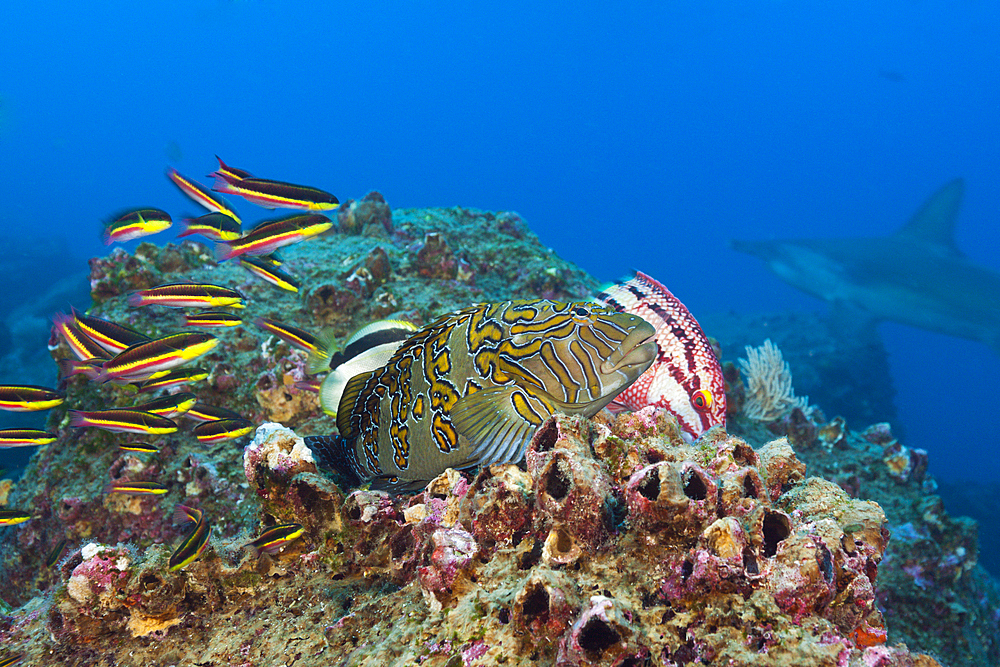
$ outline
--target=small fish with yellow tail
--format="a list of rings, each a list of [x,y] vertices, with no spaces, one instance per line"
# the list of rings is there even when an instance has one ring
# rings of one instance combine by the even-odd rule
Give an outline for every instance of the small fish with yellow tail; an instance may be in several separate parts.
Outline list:
[[[169,558],[168,565],[170,571],[175,571],[183,568],[196,560],[208,545],[211,533],[211,525],[205,518],[202,510],[178,504],[175,514],[175,521],[179,523],[193,522],[193,525],[181,543]]]
[[[185,314],[185,326],[204,328],[228,328],[240,326],[244,323],[240,316],[230,313],[219,311],[205,311],[207,312],[192,314]]]
[[[130,293],[126,300],[130,307],[142,307],[150,305],[158,305],[174,308],[215,308],[222,307],[245,308],[245,297],[237,290],[217,285],[197,283],[170,283]]]
[[[61,539],[55,544],[46,557],[45,562],[45,567],[52,568],[57,564],[65,551],[66,547],[70,541],[67,538]]]
[[[16,447],[39,446],[55,442],[59,437],[55,434],[37,429],[23,428],[9,428],[5,429],[0,429],[0,449]]]
[[[81,361],[106,357],[108,353],[102,346],[98,344],[79,328],[74,318],[63,313],[57,313],[53,319],[55,329],[58,334],[67,344],[73,354]]]
[[[0,509],[0,526],[10,526],[25,522],[31,519],[32,515],[29,513],[17,510],[9,509]]]
[[[129,347],[125,350],[103,364],[101,373],[95,378],[95,382],[118,381],[138,381],[150,379],[154,376],[161,377],[165,376],[167,371],[189,362],[211,351],[219,342],[216,337],[206,333],[192,333],[171,334]]]
[[[65,394],[51,389],[34,385],[0,385],[0,410],[19,412],[40,411],[49,409],[62,404],[65,399]]]
[[[115,243],[121,243],[157,233],[170,227],[172,223],[170,215],[162,210],[154,208],[143,208],[120,213],[104,228],[103,239],[106,246]]]
[[[212,193],[212,191],[187,177],[182,175],[173,168],[168,168],[167,173],[168,178],[188,197],[212,213],[220,213],[235,221],[237,225],[241,222],[234,210],[224,199]]]
[[[592,417],[646,370],[656,357],[653,327],[638,316],[585,302],[565,303],[546,300],[522,300],[472,306],[447,315],[411,334],[381,368],[355,376],[346,384],[337,413],[338,437],[306,437],[306,444],[327,465],[376,488],[397,491],[415,491],[449,467],[461,469],[520,460],[535,430],[555,412]]]
[[[327,355],[326,345],[322,339],[302,329],[268,318],[258,317],[253,321],[256,326],[276,336],[285,342],[312,355],[316,354]]]
[[[241,418],[230,418],[201,422],[193,430],[196,439],[203,443],[212,444],[245,436],[254,430],[254,424],[248,420]]]
[[[148,496],[163,495],[169,491],[168,487],[158,482],[144,481],[117,480],[108,484],[104,490],[106,494],[117,494],[139,496]]]
[[[229,409],[220,407],[213,406],[202,403],[197,403],[186,412],[184,416],[192,420],[200,422],[208,422],[224,420],[233,420],[244,419],[241,415]]]
[[[185,230],[178,234],[178,238],[197,234],[214,241],[231,241],[239,238],[242,234],[241,225],[238,221],[226,214],[217,212],[203,215],[196,218],[188,218],[181,221],[185,226]]]
[[[108,409],[110,410],[88,411],[69,410],[70,426],[77,428],[84,428],[91,427],[114,432],[151,435],[161,435],[177,432],[177,427],[176,423],[167,418],[147,412],[127,409]]]
[[[129,409],[146,412],[171,419],[184,414],[197,403],[197,398],[195,394],[188,392],[177,392],[179,393],[170,394],[133,406]]]
[[[128,326],[79,313],[75,309],[72,309],[74,321],[82,332],[110,354],[116,354],[135,344],[148,341],[149,337]]]
[[[220,244],[217,254],[220,261],[244,255],[259,256],[272,254],[277,249],[300,242],[329,230],[333,224],[329,217],[316,214],[305,214],[286,217],[261,223],[237,239]]]
[[[153,454],[159,453],[160,449],[147,443],[139,442],[129,442],[131,443],[120,444],[118,448],[122,451],[134,453]]]
[[[302,535],[305,527],[297,523],[289,523],[273,526],[262,532],[260,536],[246,544],[254,549],[259,553],[265,553],[272,555],[279,553],[284,547]]]
[[[212,190],[222,193],[237,195],[252,203],[267,209],[283,208],[316,211],[332,210],[339,206],[339,200],[332,194],[314,187],[300,185],[269,179],[254,177],[247,172],[229,167],[219,159],[220,169],[210,175],[216,178]]]
[[[181,368],[170,371],[166,374],[155,379],[147,380],[140,383],[137,387],[138,393],[146,393],[161,390],[167,390],[201,381],[207,379],[210,374],[206,369],[196,368],[185,369]]]
[[[278,268],[269,262],[253,256],[243,255],[238,258],[240,266],[247,270],[251,274],[279,288],[296,293],[300,291],[301,285],[294,277]]]
[[[637,410],[647,406],[665,408],[675,415],[686,438],[694,439],[715,425],[725,425],[726,409],[725,383],[721,366],[711,344],[698,323],[688,310],[667,288],[646,274],[637,272],[634,278],[609,286],[595,297],[596,302],[623,312],[638,315],[654,326],[656,333],[657,356],[650,369],[617,397],[610,408]]]

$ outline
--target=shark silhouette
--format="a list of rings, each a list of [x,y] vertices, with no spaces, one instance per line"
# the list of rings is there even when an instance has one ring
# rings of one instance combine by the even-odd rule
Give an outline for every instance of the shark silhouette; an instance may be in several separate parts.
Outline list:
[[[888,237],[820,240],[814,239],[771,241],[732,241],[733,249],[759,257],[785,282],[833,304],[835,318],[842,322],[850,320],[859,331],[885,319],[949,335],[984,342],[1000,355],[1000,273],[976,265],[960,252],[954,242],[954,228],[964,191],[964,180],[956,179],[946,184],[931,196],[902,229]]]

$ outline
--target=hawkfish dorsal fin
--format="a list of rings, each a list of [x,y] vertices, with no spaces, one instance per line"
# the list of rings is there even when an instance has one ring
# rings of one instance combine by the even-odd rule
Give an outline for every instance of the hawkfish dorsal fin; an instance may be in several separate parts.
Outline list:
[[[460,398],[455,404],[451,414],[452,422],[458,432],[471,442],[470,460],[473,465],[486,465],[513,461],[520,458],[534,432],[554,411],[551,402],[543,395],[529,388],[514,386],[505,386],[484,389]]]
[[[366,383],[377,372],[373,370],[368,372],[360,373],[349,380],[344,388],[337,411],[337,427],[343,437],[350,440],[358,435],[351,426],[351,417],[356,403]]]

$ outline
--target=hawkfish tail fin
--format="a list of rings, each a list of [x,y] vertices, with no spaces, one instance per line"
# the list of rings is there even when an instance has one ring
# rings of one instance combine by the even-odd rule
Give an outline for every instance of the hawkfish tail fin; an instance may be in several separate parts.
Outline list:
[[[333,472],[341,477],[344,485],[355,487],[360,485],[362,481],[361,470],[353,443],[339,434],[324,436],[305,436],[304,441],[306,446],[310,449],[319,468]]]

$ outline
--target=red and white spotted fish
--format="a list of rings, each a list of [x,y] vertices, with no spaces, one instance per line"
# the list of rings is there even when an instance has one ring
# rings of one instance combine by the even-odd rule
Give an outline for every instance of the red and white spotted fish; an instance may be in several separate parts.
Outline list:
[[[637,315],[654,326],[658,355],[650,368],[633,383],[617,396],[609,408],[638,410],[650,405],[666,409],[675,415],[686,436],[696,438],[715,425],[725,425],[726,407],[725,385],[720,362],[699,324],[684,305],[664,286],[646,274],[637,271],[634,278],[609,286],[594,297],[596,302],[623,312]]]

